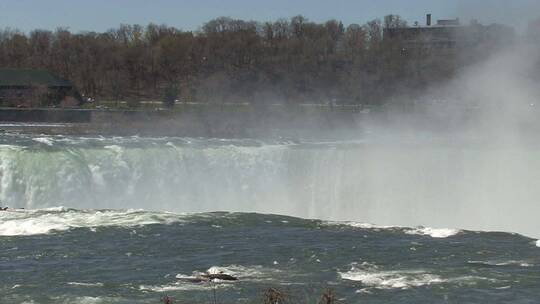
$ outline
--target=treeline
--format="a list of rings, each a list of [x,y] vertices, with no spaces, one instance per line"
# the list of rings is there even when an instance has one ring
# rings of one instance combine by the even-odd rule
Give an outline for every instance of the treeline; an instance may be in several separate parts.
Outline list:
[[[248,102],[323,103],[333,99],[340,103],[376,104],[400,91],[420,89],[434,82],[446,79],[456,70],[456,60],[447,56],[404,56],[399,44],[383,39],[383,28],[407,27],[406,22],[396,15],[389,15],[380,20],[373,20],[363,25],[353,24],[346,26],[335,20],[319,23],[312,22],[301,16],[263,23],[221,17],[207,22],[197,32],[185,31],[164,25],[124,25],[103,33],[88,32],[74,33],[62,28],[55,31],[37,30],[27,33],[6,29],[0,32],[0,67],[46,69],[72,81],[84,95],[107,100],[177,99],[201,102]]]

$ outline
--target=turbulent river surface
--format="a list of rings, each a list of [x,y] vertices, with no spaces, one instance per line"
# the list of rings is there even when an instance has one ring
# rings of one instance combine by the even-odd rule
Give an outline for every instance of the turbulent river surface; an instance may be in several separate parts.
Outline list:
[[[0,201],[13,209],[0,213],[0,303],[157,303],[167,294],[177,303],[260,303],[265,290],[276,287],[287,296],[290,303],[316,303],[326,289],[331,289],[339,301],[346,303],[535,303],[540,297],[540,249],[537,199],[540,195],[540,161],[537,148],[461,145],[430,140],[319,142],[232,140],[184,138],[94,137],[5,134],[0,137]],[[200,273],[221,271],[238,277],[239,281],[191,282]]]

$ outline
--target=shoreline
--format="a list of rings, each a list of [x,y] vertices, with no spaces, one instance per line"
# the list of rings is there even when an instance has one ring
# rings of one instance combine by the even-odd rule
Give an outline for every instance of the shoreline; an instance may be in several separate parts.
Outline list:
[[[330,111],[326,108],[298,108],[290,109],[285,107],[260,109],[256,107],[242,107],[197,106],[173,110],[121,109],[76,109],[42,108],[24,109],[0,108],[0,129],[11,132],[32,133],[55,135],[85,135],[126,136],[133,135],[150,136],[154,135],[165,136],[198,137],[242,138],[258,138],[295,137],[332,136],[338,130],[359,130],[360,121],[366,118],[367,114],[349,110],[337,111]]]

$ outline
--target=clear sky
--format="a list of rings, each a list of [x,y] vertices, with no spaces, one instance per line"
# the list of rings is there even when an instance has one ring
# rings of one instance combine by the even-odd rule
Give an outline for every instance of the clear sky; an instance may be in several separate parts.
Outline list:
[[[524,27],[528,20],[540,17],[540,0],[267,0],[263,1],[255,0],[0,0],[0,28],[10,27],[26,31],[34,29],[54,29],[58,27],[67,27],[73,31],[96,31],[101,32],[124,23],[134,24],[163,23],[186,30],[195,30],[205,22],[215,17],[224,16],[249,20],[264,21],[301,14],[313,21],[324,21],[330,19],[338,19],[346,24],[355,23],[362,24],[371,19],[378,18],[390,13],[399,14],[411,23],[418,21],[424,24],[426,12],[432,13],[434,19],[441,19],[459,17],[467,23],[473,17],[484,23],[499,22],[515,26],[520,30]]]

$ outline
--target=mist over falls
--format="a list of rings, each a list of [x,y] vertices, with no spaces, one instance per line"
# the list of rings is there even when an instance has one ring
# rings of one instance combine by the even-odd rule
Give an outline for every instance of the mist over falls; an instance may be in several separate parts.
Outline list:
[[[424,226],[517,232],[532,236],[540,237],[538,220],[540,191],[540,147],[536,134],[540,129],[538,103],[540,93],[537,87],[539,59],[536,46],[516,46],[462,71],[451,81],[427,91],[425,95],[416,99],[413,114],[398,107],[405,103],[405,97],[396,97],[396,102],[380,113],[366,116],[357,132],[366,135],[361,141],[326,143],[291,143],[238,140],[115,137],[88,139],[71,136],[47,137],[29,136],[27,143],[0,135],[0,199],[4,205],[13,207],[40,208],[62,206],[83,209],[141,209],[183,212],[235,211],[285,214],[307,218],[367,222],[383,225]]]
[[[540,189],[535,186],[540,179],[540,161],[537,148],[526,151],[506,148],[488,149],[447,145],[436,147],[424,144],[395,146],[381,143],[291,144],[206,144],[170,142],[159,140],[142,140],[136,145],[124,143],[99,145],[87,143],[70,144],[42,143],[32,146],[4,146],[0,147],[1,184],[1,201],[11,207],[39,208],[62,206],[84,209],[133,208],[179,212],[233,211],[286,214],[307,218],[367,222],[385,225],[427,226],[511,231],[537,235]]]

